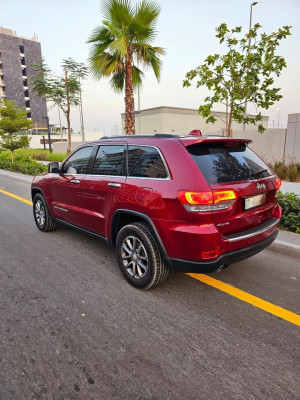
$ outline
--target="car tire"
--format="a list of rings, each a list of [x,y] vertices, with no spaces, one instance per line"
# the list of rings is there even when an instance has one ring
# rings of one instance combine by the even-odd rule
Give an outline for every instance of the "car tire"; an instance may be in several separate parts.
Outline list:
[[[58,226],[58,225],[53,218],[50,212],[42,195],[40,194],[36,194],[33,201],[33,213],[35,222],[39,230],[44,231],[42,232],[47,232],[55,230]]]
[[[169,269],[162,257],[160,250],[153,234],[149,226],[145,223],[138,222],[127,225],[122,228],[117,235],[116,246],[118,264],[121,271],[126,280],[134,287],[145,290],[149,289],[162,283],[168,276]]]

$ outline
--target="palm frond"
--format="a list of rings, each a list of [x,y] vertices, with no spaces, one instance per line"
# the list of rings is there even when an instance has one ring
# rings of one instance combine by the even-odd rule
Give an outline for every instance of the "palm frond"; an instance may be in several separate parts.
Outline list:
[[[118,28],[123,28],[127,26],[131,23],[133,12],[133,8],[132,4],[130,0],[107,0],[102,2],[101,11],[103,16],[105,20],[113,24]]]
[[[145,43],[138,43],[140,44],[136,44],[134,48],[135,50],[134,52],[136,56],[138,62],[141,62],[144,67],[145,68],[149,68],[151,66],[158,81],[159,81],[162,67],[162,62],[160,58],[159,59],[159,55],[163,55],[165,54],[165,50],[163,48],[159,47],[155,47],[148,45],[143,44]]]
[[[124,90],[125,76],[125,71],[123,68],[123,70],[116,72],[118,73],[113,74],[112,78],[110,80],[110,84],[112,89],[117,92],[121,92]]]
[[[144,77],[144,73],[138,67],[134,66],[132,68],[132,76],[133,88],[136,89],[137,87],[142,85],[142,78]]]

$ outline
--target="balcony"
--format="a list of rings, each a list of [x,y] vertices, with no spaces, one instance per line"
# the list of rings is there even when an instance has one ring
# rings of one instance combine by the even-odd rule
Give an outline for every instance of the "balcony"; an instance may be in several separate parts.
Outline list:
[[[31,111],[31,108],[30,107],[26,107],[26,111]]]
[[[22,71],[24,69],[26,69],[26,65],[25,64],[21,64]]]
[[[25,57],[25,54],[20,52],[20,57]]]

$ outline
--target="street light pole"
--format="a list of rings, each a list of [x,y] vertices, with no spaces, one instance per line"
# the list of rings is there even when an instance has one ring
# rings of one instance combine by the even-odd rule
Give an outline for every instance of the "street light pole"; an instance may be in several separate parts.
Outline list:
[[[250,10],[250,15],[249,30],[248,47],[248,54],[250,50],[251,37],[250,36],[250,31],[252,27],[252,10],[253,6],[260,4],[261,2],[256,1],[256,2],[251,3]],[[244,118],[247,117],[247,96],[245,99],[245,107]],[[247,130],[246,129],[246,125],[247,124],[243,123],[243,131]]]

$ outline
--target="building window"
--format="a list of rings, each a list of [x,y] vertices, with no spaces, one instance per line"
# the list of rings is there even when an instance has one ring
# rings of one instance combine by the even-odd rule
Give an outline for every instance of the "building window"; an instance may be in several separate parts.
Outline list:
[[[24,91],[24,96],[27,97],[29,97],[29,91],[27,90]]]
[[[26,78],[23,82],[23,86],[28,87],[28,82]]]
[[[27,114],[27,118],[30,118],[31,120],[31,112],[28,112]]]
[[[27,76],[27,73],[26,68],[22,70],[22,76]]]
[[[28,100],[25,102],[26,108],[30,108],[30,101]]]
[[[21,59],[21,63],[22,65],[26,65],[25,61],[25,57],[24,57],[22,58]]]
[[[24,46],[20,45],[19,44],[20,53],[24,53]]]

